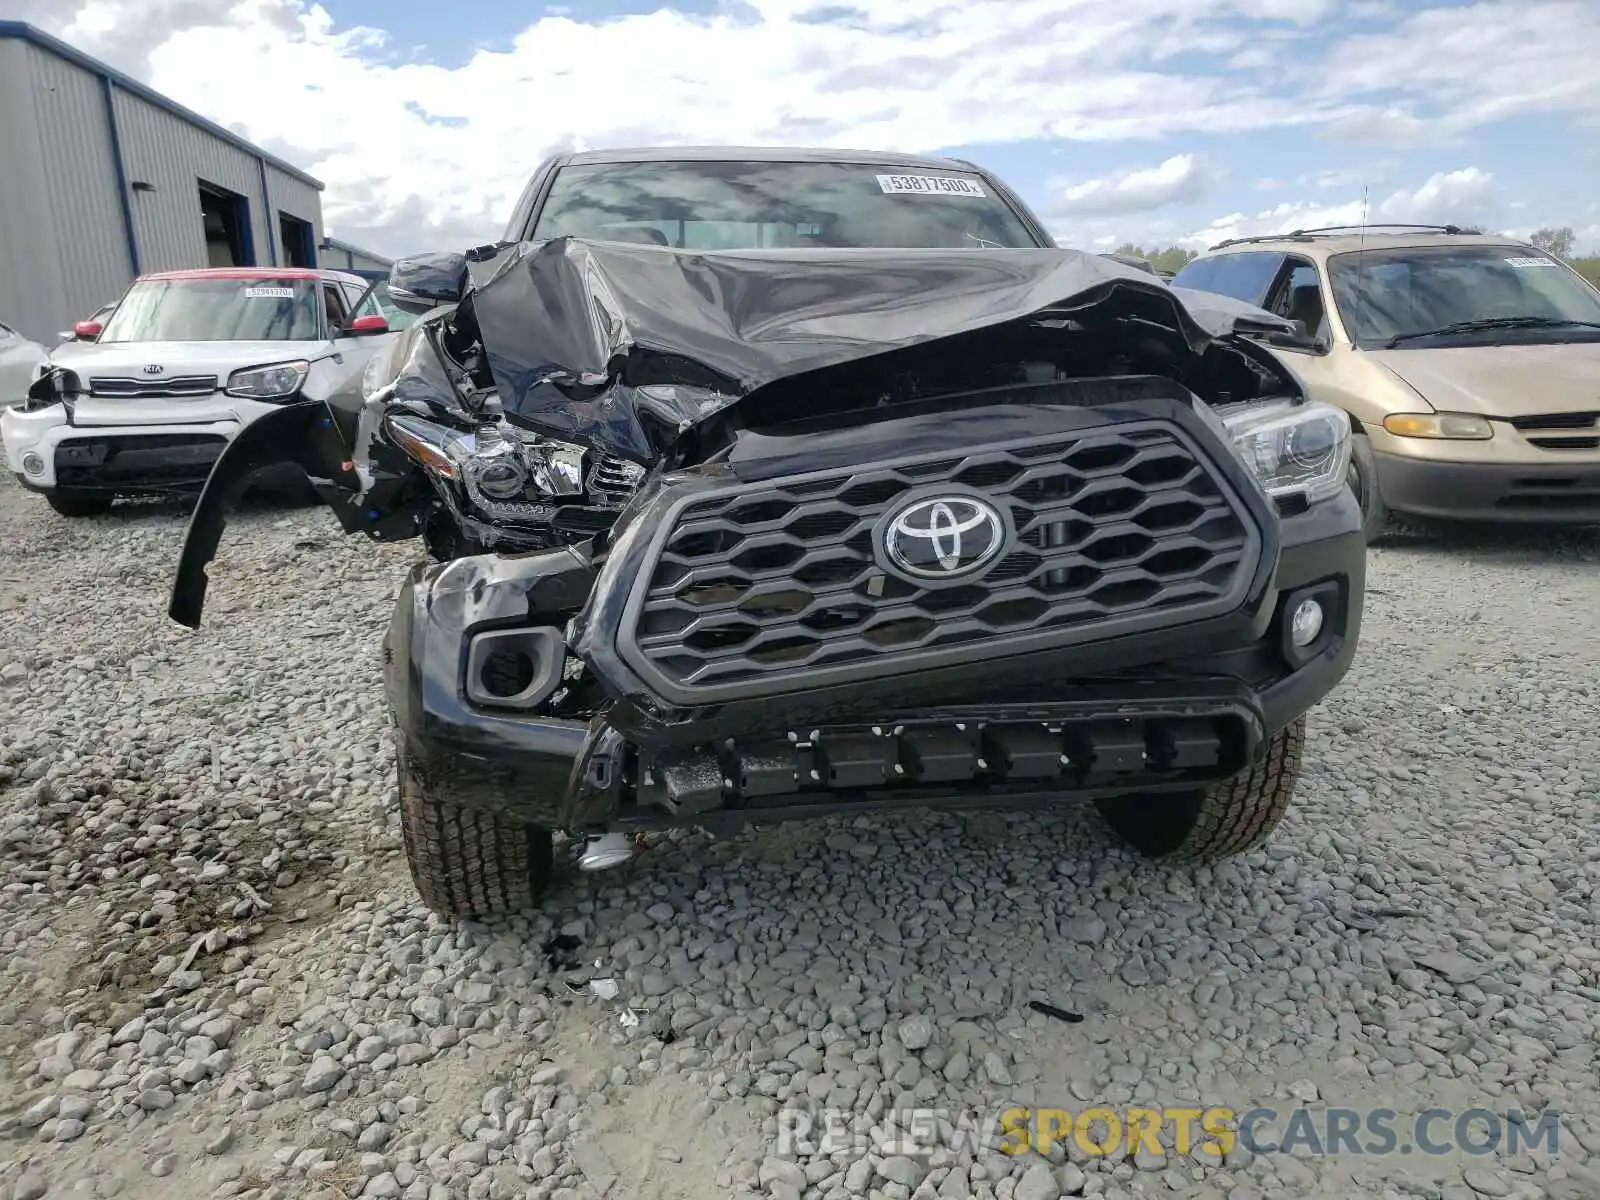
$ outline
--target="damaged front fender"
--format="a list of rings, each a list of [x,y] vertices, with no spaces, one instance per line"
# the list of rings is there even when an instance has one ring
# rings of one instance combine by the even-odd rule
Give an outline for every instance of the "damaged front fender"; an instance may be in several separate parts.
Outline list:
[[[208,581],[206,568],[215,555],[227,522],[227,510],[263,469],[286,464],[299,465],[323,494],[334,482],[344,482],[350,469],[330,413],[323,402],[312,400],[287,405],[247,425],[236,434],[214,464],[191,516],[169,600],[168,616],[189,628],[199,628]]]

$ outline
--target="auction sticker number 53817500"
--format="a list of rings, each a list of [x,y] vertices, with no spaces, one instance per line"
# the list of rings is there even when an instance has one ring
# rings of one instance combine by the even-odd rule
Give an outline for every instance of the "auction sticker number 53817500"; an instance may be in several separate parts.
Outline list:
[[[973,180],[956,177],[925,175],[904,175],[878,174],[876,178],[882,192],[888,194],[942,195],[985,198],[985,193],[980,184]]]

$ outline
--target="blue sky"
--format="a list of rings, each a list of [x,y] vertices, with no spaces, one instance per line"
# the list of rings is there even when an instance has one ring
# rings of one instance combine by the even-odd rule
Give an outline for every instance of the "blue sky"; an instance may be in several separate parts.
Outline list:
[[[1594,0],[1006,0],[692,0],[667,6],[636,0],[548,5],[418,0],[0,0],[0,13],[35,21],[292,160],[328,182],[323,209],[335,235],[391,253],[495,236],[527,172],[552,149],[660,142],[801,142],[955,153],[981,161],[1013,182],[1064,242],[1094,249],[1122,243],[1205,245],[1226,236],[1358,220],[1365,209],[1373,220],[1474,222],[1522,235],[1541,225],[1572,225],[1581,248],[1600,248],[1600,4]]]

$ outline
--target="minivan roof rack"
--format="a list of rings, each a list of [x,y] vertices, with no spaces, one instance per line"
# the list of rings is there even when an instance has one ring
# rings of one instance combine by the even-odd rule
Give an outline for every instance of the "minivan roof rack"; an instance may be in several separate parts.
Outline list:
[[[1261,235],[1228,239],[1211,246],[1212,251],[1232,245],[1276,241],[1310,241],[1319,236],[1333,236],[1355,232],[1374,232],[1402,230],[1431,232],[1446,235],[1470,235],[1477,231],[1455,225],[1412,224],[1400,223],[1373,223],[1368,225],[1354,224],[1298,229],[1286,233]]]

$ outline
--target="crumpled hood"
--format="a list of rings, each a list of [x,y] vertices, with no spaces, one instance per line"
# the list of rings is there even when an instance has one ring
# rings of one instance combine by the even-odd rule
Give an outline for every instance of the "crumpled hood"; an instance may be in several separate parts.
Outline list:
[[[515,247],[468,296],[501,404],[509,415],[552,434],[648,463],[672,437],[779,379],[1013,321],[1059,317],[1112,299],[1179,331],[1197,355],[1215,338],[1241,331],[1293,330],[1291,323],[1227,298],[1170,287],[1146,272],[1091,254],[1059,249],[974,250],[826,249],[697,252],[647,245],[562,238]]]
[[[1367,353],[1411,386],[1436,410],[1505,418],[1551,413],[1600,411],[1600,342],[1380,350]]]

